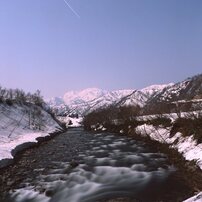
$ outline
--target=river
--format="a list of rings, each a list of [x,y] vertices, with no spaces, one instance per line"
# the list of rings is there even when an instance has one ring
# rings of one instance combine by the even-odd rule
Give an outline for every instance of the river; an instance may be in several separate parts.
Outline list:
[[[70,130],[38,148],[35,154],[31,151],[26,152],[22,158],[35,159],[32,165],[27,165],[31,170],[25,173],[24,178],[15,186],[14,191],[10,191],[9,197],[5,200],[15,202],[81,202],[120,201],[149,202],[178,201],[184,191],[188,191],[188,187],[180,181],[179,171],[176,176],[177,170],[174,166],[170,164],[166,154],[160,153],[153,150],[143,142],[115,134],[104,132],[97,134],[90,133],[85,131],[81,128],[70,129]],[[22,165],[20,169],[24,169]],[[24,159],[23,162],[28,161]]]

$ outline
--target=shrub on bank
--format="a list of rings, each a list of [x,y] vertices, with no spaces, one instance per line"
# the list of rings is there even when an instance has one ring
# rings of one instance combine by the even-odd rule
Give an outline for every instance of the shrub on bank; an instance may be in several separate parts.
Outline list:
[[[13,105],[13,101],[8,99],[6,99],[5,102],[7,105],[12,106]]]
[[[105,127],[109,126],[110,125],[114,125],[118,126],[119,125],[134,124],[135,120],[139,110],[139,107],[135,106],[117,107],[113,106],[109,106],[109,107],[97,110],[90,113],[85,116],[83,121],[84,127],[85,129],[90,130],[92,125],[102,125]]]
[[[187,136],[191,136],[192,134],[197,141],[197,143],[202,143],[202,117],[194,117],[194,116],[191,118],[178,118],[173,124],[173,126],[171,130],[171,136],[175,135],[178,132],[182,133],[182,135]]]
[[[159,125],[166,127],[170,127],[172,124],[172,120],[170,118],[164,117],[156,117],[158,118],[151,119],[145,122],[147,124],[155,126],[161,126]]]
[[[113,106],[107,108],[98,110],[90,113],[84,117],[84,128],[87,130],[101,130],[100,127],[101,126],[111,131],[115,130],[116,127],[119,132],[120,128],[127,132],[128,131],[138,126],[143,124],[152,125],[156,127],[171,127],[171,131],[170,135],[173,136],[178,132],[182,133],[185,136],[189,136],[193,135],[197,142],[198,143],[202,143],[202,115],[197,115],[193,112],[190,112],[186,117],[182,118],[180,114],[173,124],[170,118],[160,115],[154,118],[150,118],[149,120],[137,120],[138,113],[137,109],[131,107],[121,107],[117,108]]]

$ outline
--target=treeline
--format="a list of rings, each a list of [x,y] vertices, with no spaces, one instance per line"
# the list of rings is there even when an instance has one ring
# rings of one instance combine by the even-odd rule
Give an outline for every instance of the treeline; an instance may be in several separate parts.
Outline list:
[[[87,128],[91,125],[101,124],[103,125],[116,123],[127,123],[136,121],[136,117],[138,116],[151,115],[156,115],[158,118],[158,120],[163,117],[164,114],[170,114],[175,113],[179,119],[180,118],[182,117],[183,112],[189,112],[191,115],[193,111],[195,111],[202,110],[202,102],[197,102],[188,101],[184,102],[175,102],[169,103],[164,102],[146,106],[142,108],[141,109],[138,105],[134,106],[124,106],[120,107],[114,106],[113,105],[106,108],[99,109],[92,112],[86,115],[83,122],[85,127]],[[163,123],[165,120],[162,119]]]
[[[40,91],[38,90],[34,93],[29,93],[31,92],[25,93],[23,90],[19,89],[7,89],[0,86],[0,103],[7,103],[5,104],[11,105],[15,103],[21,104],[26,103],[31,103],[42,107],[44,104],[45,103],[42,96]]]
[[[28,106],[28,108],[24,108],[25,110],[24,114],[28,114],[29,116],[29,125],[33,127],[31,128],[36,128],[41,129],[42,126],[44,121],[43,120],[42,112],[41,109],[42,109],[51,115],[51,116],[61,127],[65,128],[56,118],[52,108],[48,105],[47,105],[42,96],[40,90],[36,90],[36,92],[32,93],[29,92],[27,93],[20,89],[7,89],[0,86],[0,104],[6,104],[10,106],[14,105],[15,104],[23,104]]]
[[[175,113],[179,114],[183,112],[191,112],[193,111],[202,110],[202,101],[200,100],[187,100],[185,101],[167,102],[163,102],[151,103],[147,105],[143,108],[141,110],[141,114],[143,115],[160,114],[164,114]]]
[[[201,100],[194,100],[196,101],[189,100],[191,101],[179,102],[171,102],[173,103],[165,102],[157,103],[149,105],[146,105],[146,106],[142,108],[136,105],[137,106],[124,106],[120,107],[114,106],[113,105],[106,108],[99,109],[92,112],[88,114],[84,117],[84,126],[86,126],[90,124],[93,125],[98,124],[96,123],[105,125],[106,123],[110,123],[115,121],[122,122],[128,122],[136,120],[137,115],[138,116],[151,115],[155,115],[159,117],[163,117],[164,114],[170,114],[175,113],[179,119],[180,118],[181,118],[183,113],[185,112],[191,115],[193,111],[198,111],[202,110],[202,104]]]
[[[188,116],[183,118],[179,118],[175,120],[172,126],[172,128],[170,134],[172,136],[173,136],[178,132],[182,133],[184,137],[185,136],[189,136],[193,135],[195,140],[196,140],[198,144],[202,143],[202,114],[199,113],[197,116],[195,114],[191,114]]]
[[[92,126],[96,128],[100,126],[101,125],[106,128],[109,128],[114,126],[129,127],[127,126],[135,127],[142,124],[150,124],[155,126],[162,125],[166,127],[171,126],[171,119],[167,117],[166,117],[161,113],[154,116],[147,116],[146,120],[145,121],[142,115],[143,111],[141,110],[143,109],[138,106],[124,106],[120,107],[110,106],[109,107],[102,109],[97,110],[90,113],[85,116],[83,122],[84,128],[87,130],[91,130]],[[182,117],[181,116],[181,112],[180,114],[177,114],[178,118]]]
[[[108,107],[103,109],[99,109],[92,112],[88,114],[84,117],[83,124],[85,128],[89,130],[92,125],[100,125],[100,124],[107,127],[107,125],[114,124],[116,125],[126,123],[133,122],[135,121],[137,116],[140,114],[141,108],[138,106],[126,106],[120,107],[110,106]]]
[[[140,107],[136,106],[130,106],[120,107],[110,106],[110,107],[102,109],[97,110],[90,113],[85,116],[83,122],[84,128],[87,130],[96,130],[98,131],[104,128],[112,132],[118,132],[122,130],[127,133],[132,129],[136,128],[139,125],[145,124],[152,125],[157,128],[159,127],[170,128],[170,135],[172,136],[179,132],[184,136],[189,136],[193,135],[197,143],[202,143],[202,114],[200,111],[196,112],[190,111],[185,114],[182,113],[182,108],[175,108],[174,113],[175,111],[175,116],[174,121],[171,120],[172,114],[166,116],[162,113],[161,106],[158,106],[159,110],[155,116],[149,116],[141,117],[143,111]]]

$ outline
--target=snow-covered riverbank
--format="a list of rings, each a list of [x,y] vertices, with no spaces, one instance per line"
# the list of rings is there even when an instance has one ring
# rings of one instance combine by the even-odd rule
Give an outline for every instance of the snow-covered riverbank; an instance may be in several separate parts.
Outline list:
[[[111,201],[116,201],[117,196],[125,198],[131,198],[131,200],[122,200],[125,201],[141,201],[173,201],[181,201],[192,195],[189,184],[183,182],[184,174],[176,169],[167,160],[167,154],[160,153],[153,148],[141,141],[137,141],[130,137],[124,137],[118,134],[113,134],[106,132],[95,134],[85,131],[81,128],[73,128],[49,141],[45,144],[41,144],[40,146],[26,151],[22,153],[18,162],[13,166],[1,173],[3,181],[0,181],[0,194],[9,192],[12,196],[14,201],[51,201],[60,202],[68,201],[72,202],[95,201],[106,201],[111,198]],[[168,186],[172,187],[168,189]],[[9,190],[15,190],[14,192]]]
[[[156,115],[150,116],[137,117],[138,122],[139,120],[139,124],[137,127],[136,123],[129,125],[125,124],[123,121],[117,120],[112,121],[113,124],[110,127],[110,124],[105,126],[105,127],[101,124],[91,125],[90,128],[95,131],[101,131],[105,130],[110,131],[119,131],[122,135],[127,134],[140,136],[144,137],[148,137],[152,140],[168,145],[168,147],[176,149],[187,161],[193,161],[193,168],[190,167],[189,169],[194,169],[195,165],[194,164],[198,165],[202,171],[202,143],[196,139],[194,139],[194,133],[192,133],[188,136],[184,135],[180,132],[172,132],[173,126],[178,117],[177,114],[167,114],[162,120],[166,118],[171,120],[171,124],[167,124],[170,126],[166,126],[159,124],[153,125],[151,121],[160,117]],[[186,200],[185,202],[202,202],[202,192],[198,193],[199,189],[196,196]],[[191,119],[198,116],[197,111],[192,113],[181,113],[182,117],[187,118],[187,117]],[[190,117],[191,114],[194,117]],[[161,119],[162,117],[158,118]]]
[[[29,144],[38,142],[36,138],[49,136],[50,134],[61,130],[61,128],[55,120],[51,116],[51,115],[38,106],[30,104],[28,105],[23,105],[15,104],[11,106],[4,104],[0,104],[0,167],[4,167],[9,159],[13,159],[12,151],[21,145],[27,143]]]
[[[183,136],[180,132],[176,133],[173,137],[170,136],[170,132],[171,128],[163,128],[159,127],[157,128],[152,125],[142,124],[144,125],[137,126],[135,129],[136,134],[138,134],[142,136],[148,136],[153,140],[164,143],[169,144],[171,148],[176,148],[180,154],[181,153],[184,156],[186,160],[190,161],[194,160],[198,166],[202,169],[202,144],[197,144],[196,140],[194,140],[193,135],[188,137],[183,137]],[[202,192],[201,192],[196,195],[184,201],[185,202],[202,202]]]
[[[148,136],[153,140],[164,143],[169,144],[170,144],[170,147],[175,148],[184,156],[186,160],[190,161],[194,160],[198,166],[202,169],[202,144],[197,144],[197,143],[196,139],[195,141],[192,134],[192,136],[185,137],[180,133],[179,132],[172,136],[170,134],[171,127],[166,128],[162,127],[155,127],[152,125],[142,124],[144,125],[137,126],[135,129],[135,133],[140,135],[143,136]]]

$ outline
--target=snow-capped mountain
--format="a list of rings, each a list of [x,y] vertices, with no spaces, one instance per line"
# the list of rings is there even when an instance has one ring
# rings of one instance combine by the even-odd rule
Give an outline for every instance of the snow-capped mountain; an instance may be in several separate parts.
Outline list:
[[[100,97],[105,95],[108,92],[97,88],[88,88],[81,91],[70,91],[66,93],[65,94],[63,98],[64,101],[66,105],[82,104],[83,103],[89,102]]]
[[[133,93],[129,95],[124,97],[118,101],[117,106],[126,106],[133,105],[131,106],[137,105],[141,107],[144,107],[148,101],[150,99],[157,94],[163,91],[164,89],[169,87],[173,85],[173,83],[169,83],[171,84],[156,85],[152,85],[147,87],[140,90],[137,90],[133,91]]]
[[[74,96],[69,96],[69,93],[66,93],[64,97],[64,101],[65,103],[69,108],[70,109],[69,114],[73,113],[73,114],[77,113],[76,114],[82,115],[90,112],[99,108],[103,108],[113,104],[124,97],[129,95],[134,91],[132,90],[128,90],[108,91],[94,88],[92,89],[88,89],[80,91],[81,92],[74,93]],[[67,97],[71,98],[68,101]]]
[[[65,93],[65,94],[62,100],[62,98],[53,98],[48,101],[48,103],[54,110],[58,115],[77,114],[78,114],[82,116],[94,110],[112,105],[121,106],[134,105],[138,105],[142,107],[147,103],[148,99],[156,93],[168,86],[169,85],[153,85],[153,86],[145,88],[141,90],[123,90],[109,91],[103,90],[96,88],[90,88],[80,91],[72,91]]]
[[[150,108],[160,102],[172,102],[181,100],[185,100],[202,99],[202,74],[201,74],[177,83],[175,84],[171,83],[164,85],[154,85],[138,90],[125,90],[109,91],[103,90],[96,88],[91,88],[85,89],[81,91],[72,91],[65,93],[64,98],[53,98],[47,102],[53,108],[57,115],[62,115],[77,114],[82,116],[88,113],[97,109],[106,107],[111,105],[118,106],[138,105],[138,106],[142,107],[146,106]]]

